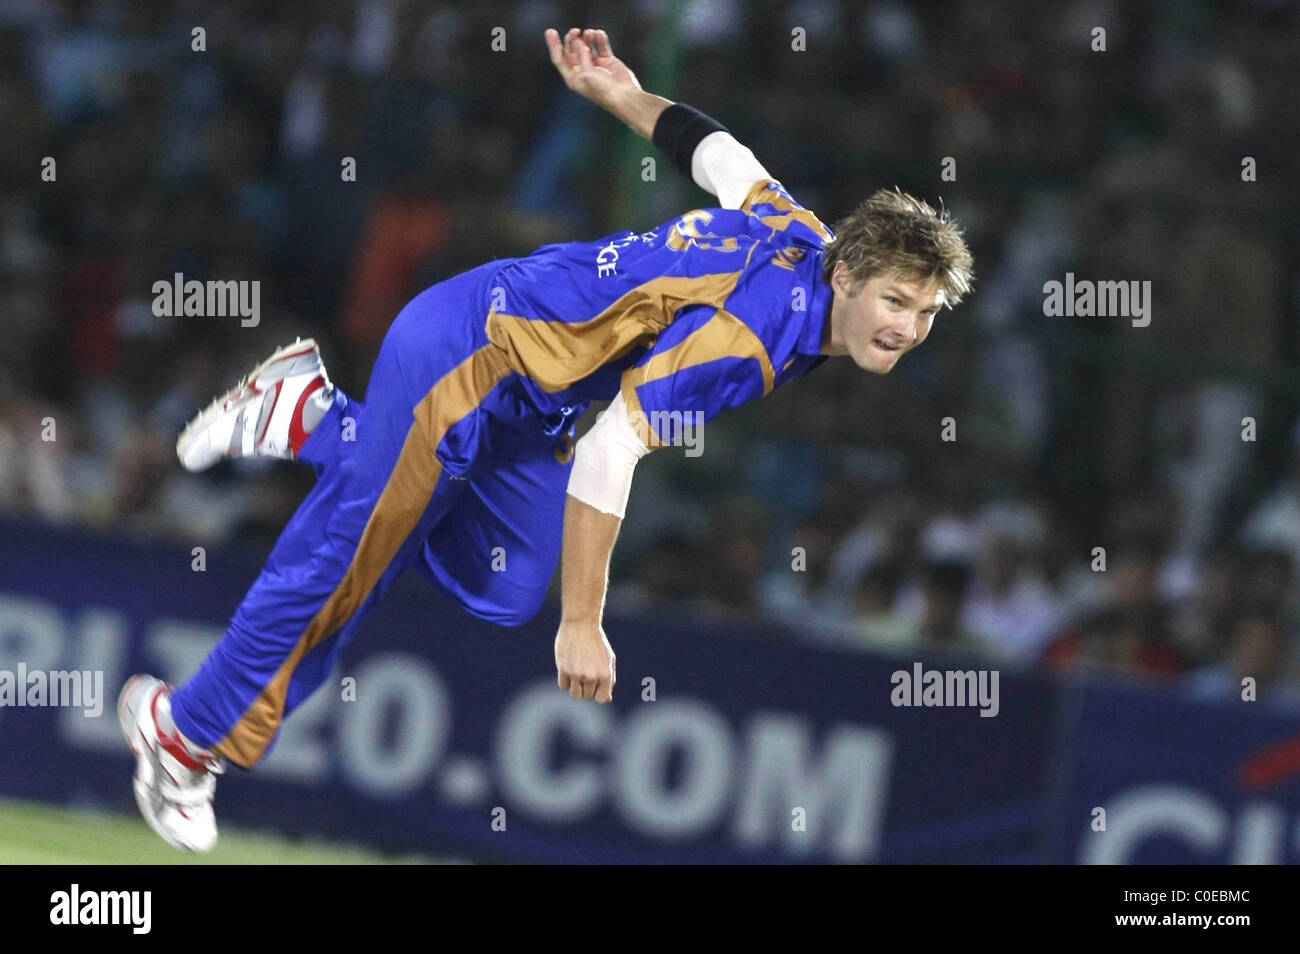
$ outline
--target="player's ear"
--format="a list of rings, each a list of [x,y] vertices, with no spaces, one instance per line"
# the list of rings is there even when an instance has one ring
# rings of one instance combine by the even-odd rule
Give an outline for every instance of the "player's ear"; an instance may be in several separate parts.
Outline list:
[[[837,261],[833,269],[831,277],[831,284],[834,291],[843,294],[847,294],[847,284],[846,280],[848,270],[843,259]]]
[[[831,283],[834,291],[846,297],[857,297],[865,286],[865,281],[856,280],[847,264],[841,258],[834,266]]]

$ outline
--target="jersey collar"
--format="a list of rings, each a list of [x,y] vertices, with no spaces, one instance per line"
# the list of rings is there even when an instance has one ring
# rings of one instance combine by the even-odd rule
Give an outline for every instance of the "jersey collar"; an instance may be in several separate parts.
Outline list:
[[[798,338],[796,350],[800,355],[817,356],[822,354],[822,345],[830,313],[833,296],[833,290],[821,275],[825,252],[820,251],[805,259],[812,271],[811,279],[812,291],[807,309],[804,313],[804,322]]]

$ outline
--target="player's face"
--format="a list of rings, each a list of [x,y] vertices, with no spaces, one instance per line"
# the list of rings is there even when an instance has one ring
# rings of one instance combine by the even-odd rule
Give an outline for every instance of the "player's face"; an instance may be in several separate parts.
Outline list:
[[[888,275],[871,278],[855,289],[847,268],[842,262],[837,264],[831,282],[835,295],[832,307],[829,351],[833,354],[848,354],[860,368],[879,374],[888,373],[905,353],[920,345],[929,334],[936,314],[944,303],[943,291],[937,284],[927,285]]]

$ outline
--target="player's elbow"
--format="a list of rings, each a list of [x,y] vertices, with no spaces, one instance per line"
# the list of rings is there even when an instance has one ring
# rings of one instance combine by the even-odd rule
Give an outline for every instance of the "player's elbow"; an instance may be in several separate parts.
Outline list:
[[[621,393],[598,418],[594,427],[577,442],[568,489],[570,495],[602,512],[623,518],[636,463],[649,450],[629,422]]]

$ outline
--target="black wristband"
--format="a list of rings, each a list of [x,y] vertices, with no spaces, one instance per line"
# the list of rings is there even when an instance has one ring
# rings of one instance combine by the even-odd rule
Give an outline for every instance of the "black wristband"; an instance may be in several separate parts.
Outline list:
[[[683,103],[674,103],[665,109],[657,119],[652,135],[652,143],[667,155],[688,178],[692,178],[692,160],[695,149],[704,138],[714,132],[720,131],[729,132],[727,128],[709,116]]]

